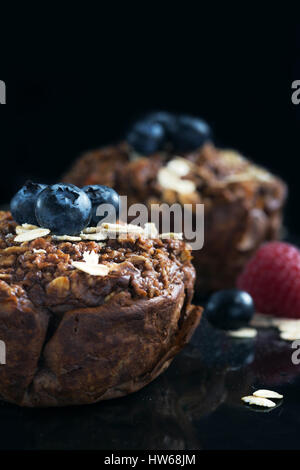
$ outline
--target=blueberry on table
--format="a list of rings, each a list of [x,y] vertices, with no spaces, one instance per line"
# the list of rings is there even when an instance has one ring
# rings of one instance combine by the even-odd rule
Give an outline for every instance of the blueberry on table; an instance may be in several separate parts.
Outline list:
[[[207,318],[211,324],[218,328],[225,329],[237,329],[246,326],[254,315],[254,303],[252,297],[247,292],[236,289],[220,290],[213,294],[209,299],[206,306],[205,311]]]
[[[15,195],[12,199],[10,205],[10,209],[13,217],[16,222],[20,224],[26,223],[35,225],[39,225],[35,214],[35,207],[37,198],[41,191],[45,189],[47,185],[35,183],[30,181],[28,181]]]
[[[126,139],[129,145],[137,152],[144,155],[149,155],[158,151],[162,149],[164,145],[166,137],[166,134],[163,126],[157,122],[145,121],[139,121],[134,124],[132,128],[128,134]]]
[[[174,146],[175,151],[191,151],[203,146],[203,144],[212,139],[212,134],[210,126],[202,119],[186,115],[182,115],[177,118],[177,127],[172,137],[172,142]]]
[[[36,215],[39,226],[50,229],[53,234],[60,235],[76,235],[89,225],[92,213],[92,204],[89,198],[85,192],[72,184],[64,184],[60,183],[46,188],[38,196],[36,204]]]
[[[107,211],[102,215],[97,215],[97,211],[98,207],[102,204],[108,204],[112,206],[111,210],[109,210],[109,217],[110,215],[109,223],[116,223],[116,219],[118,218],[120,210],[120,199],[118,193],[113,189],[109,187],[102,185],[90,185],[82,188],[82,189],[87,195],[91,201],[92,205],[92,215],[90,223],[91,226],[96,226],[106,215]]]

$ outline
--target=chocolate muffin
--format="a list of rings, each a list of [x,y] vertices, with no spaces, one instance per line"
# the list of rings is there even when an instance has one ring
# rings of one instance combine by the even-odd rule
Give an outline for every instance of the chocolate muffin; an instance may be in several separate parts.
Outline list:
[[[286,197],[286,186],[281,180],[262,168],[255,165],[235,151],[216,148],[209,140],[196,150],[186,152],[176,153],[165,150],[146,156],[137,155],[127,143],[92,151],[80,157],[71,169],[64,177],[64,181],[81,186],[93,184],[102,184],[115,188],[119,194],[128,196],[128,204],[143,202],[148,205],[166,203],[192,204],[194,212],[197,203],[204,203],[204,245],[202,249],[193,251],[193,262],[197,272],[196,291],[202,296],[219,289],[233,287],[238,275],[247,261],[262,242],[275,239],[279,236],[282,222],[282,210]]]
[[[39,407],[87,404],[128,394],[141,388],[154,379],[168,367],[175,355],[189,339],[199,322],[202,309],[191,305],[195,275],[190,252],[186,244],[175,236],[167,239],[156,236],[150,239],[140,227],[126,231],[124,227],[105,225],[100,230],[89,227],[77,236],[53,236],[48,230],[26,224],[18,227],[9,212],[0,212],[0,338],[6,345],[6,364],[0,366],[0,396],[3,400],[23,406]]]

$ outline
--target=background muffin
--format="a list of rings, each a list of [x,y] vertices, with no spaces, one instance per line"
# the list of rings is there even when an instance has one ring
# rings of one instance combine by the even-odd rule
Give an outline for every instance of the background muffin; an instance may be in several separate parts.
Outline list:
[[[149,207],[153,204],[169,203],[192,204],[194,212],[196,203],[204,204],[204,245],[202,249],[193,251],[193,262],[197,273],[196,292],[203,295],[215,290],[234,286],[236,278],[247,261],[262,242],[279,238],[282,221],[282,211],[286,196],[286,186],[281,180],[262,168],[255,165],[235,151],[215,148],[209,133],[202,137],[202,145],[195,149],[188,151],[166,146],[152,154],[145,156],[138,154],[126,143],[97,150],[87,153],[78,159],[69,172],[65,175],[64,180],[80,186],[90,184],[101,184],[112,186],[122,195],[127,195],[129,204],[144,202]]]

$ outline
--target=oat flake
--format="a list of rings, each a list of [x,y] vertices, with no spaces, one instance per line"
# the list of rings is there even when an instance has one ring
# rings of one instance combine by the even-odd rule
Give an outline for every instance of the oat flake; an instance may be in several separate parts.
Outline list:
[[[253,395],[254,396],[262,398],[273,398],[282,399],[283,397],[283,395],[273,391],[265,389],[261,389],[254,392]]]
[[[265,407],[270,408],[276,406],[276,403],[266,398],[263,398],[255,396],[246,396],[241,398],[242,401],[251,405],[253,405]]]

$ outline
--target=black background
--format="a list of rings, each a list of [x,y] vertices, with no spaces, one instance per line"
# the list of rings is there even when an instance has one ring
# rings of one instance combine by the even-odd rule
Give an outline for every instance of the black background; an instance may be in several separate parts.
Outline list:
[[[192,13],[181,21],[146,25],[140,22],[133,28],[123,24],[123,29],[109,29],[109,35],[99,33],[91,49],[85,48],[78,58],[74,69],[58,62],[46,71],[36,62],[33,67],[27,65],[2,69],[0,79],[5,80],[7,87],[7,104],[0,107],[0,150],[2,173],[0,193],[1,202],[7,202],[27,178],[42,182],[56,182],[77,156],[84,151],[118,140],[131,120],[138,114],[151,109],[162,109],[179,112],[187,112],[204,117],[212,125],[218,144],[235,148],[259,163],[265,165],[288,182],[290,193],[285,224],[294,232],[300,230],[300,218],[297,210],[300,193],[298,163],[300,156],[299,132],[300,122],[300,107],[291,103],[291,82],[300,78],[298,55],[300,43],[297,25],[273,26],[268,23],[257,24],[253,23],[246,27],[242,23],[224,24],[221,29],[216,25],[203,31],[198,19]]]

